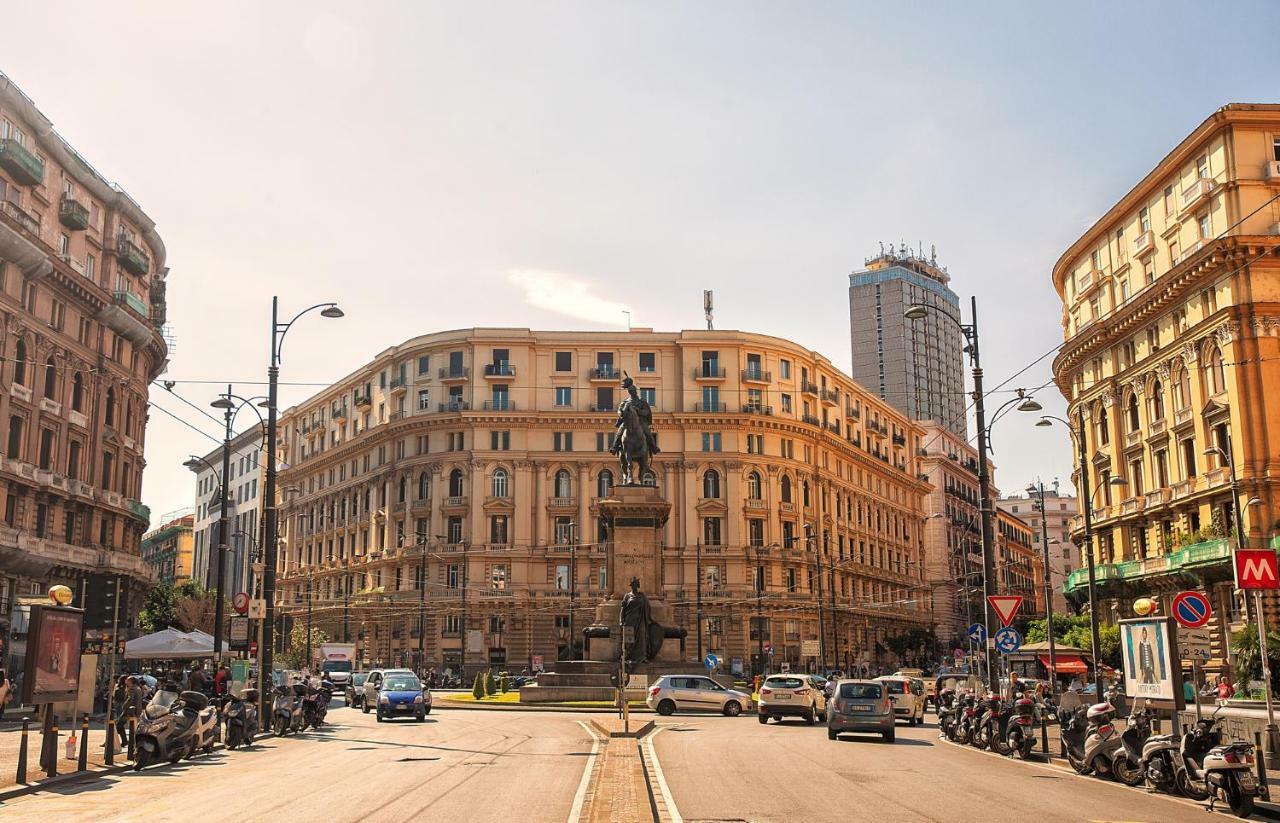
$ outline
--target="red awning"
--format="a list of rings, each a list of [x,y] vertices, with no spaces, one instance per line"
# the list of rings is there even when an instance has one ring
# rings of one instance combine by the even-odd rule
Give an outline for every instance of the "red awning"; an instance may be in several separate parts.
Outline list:
[[[1057,673],[1082,674],[1088,671],[1087,665],[1079,655],[1073,654],[1055,654]],[[1051,670],[1049,655],[1039,655],[1039,660],[1047,669]]]

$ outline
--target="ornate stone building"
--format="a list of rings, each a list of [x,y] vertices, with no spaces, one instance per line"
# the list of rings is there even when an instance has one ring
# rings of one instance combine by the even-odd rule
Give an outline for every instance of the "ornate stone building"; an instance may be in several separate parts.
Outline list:
[[[282,542],[278,599],[287,614],[359,643],[362,661],[413,664],[417,658],[419,609],[425,616],[424,665],[459,667],[462,625],[467,629],[467,665],[527,666],[556,659],[591,620],[605,589],[606,549],[596,509],[619,473],[610,448],[621,373],[629,373],[652,406],[661,449],[651,478],[674,508],[663,532],[666,580],[641,582],[648,592],[660,591],[688,632],[683,657],[714,651],[730,663],[815,665],[820,591],[827,665],[893,663],[892,639],[932,624],[921,566],[923,481],[918,474],[919,428],[812,351],[776,337],[727,331],[542,332],[478,328],[422,336],[383,351],[371,363],[283,414],[281,425]]]
[[[138,553],[150,516],[140,500],[149,383],[166,368],[167,347],[160,330],[165,320],[165,250],[152,221],[123,190],[106,180],[52,128],[52,124],[9,79],[0,73],[0,358],[0,427],[4,448],[0,464],[0,634],[7,626],[10,605],[16,597],[43,592],[51,583],[65,583],[80,592],[79,579],[93,571],[124,575],[145,584],[151,575]],[[128,588],[140,598],[144,586]]]
[[[1245,528],[1240,543],[1272,546],[1280,511],[1275,482],[1280,449],[1270,438],[1280,420],[1280,403],[1271,402],[1280,378],[1280,105],[1230,104],[1212,113],[1062,255],[1053,270],[1053,282],[1062,300],[1065,341],[1053,365],[1058,386],[1070,402],[1070,415],[1084,413],[1091,488],[1080,490],[1092,504],[1095,522],[1094,550],[1105,620],[1128,616],[1133,598],[1200,586],[1213,596],[1218,655],[1223,658],[1222,618],[1234,623],[1243,617],[1232,594],[1230,557],[1238,508]],[[1067,578],[1066,593],[1079,603],[1087,596],[1086,572],[1081,568]],[[1221,454],[1233,455],[1239,482],[1239,494],[1232,494],[1229,464]]]
[[[192,579],[193,559],[193,515],[188,514],[172,520],[143,536],[141,547],[141,557],[154,573],[156,580],[171,584],[184,582]]]

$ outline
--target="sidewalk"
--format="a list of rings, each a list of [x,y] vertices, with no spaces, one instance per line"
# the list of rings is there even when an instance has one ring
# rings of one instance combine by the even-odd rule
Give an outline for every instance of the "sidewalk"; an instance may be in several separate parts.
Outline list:
[[[6,711],[5,719],[0,722],[0,794],[17,786],[16,774],[21,740],[21,716]],[[81,728],[78,724],[74,729],[60,728],[58,736],[58,757],[57,772],[58,778],[77,772],[80,743]],[[27,774],[28,786],[45,779],[45,773],[39,766],[42,737],[38,720],[32,717],[28,737]],[[105,731],[102,722],[91,721],[87,757],[88,773],[105,769],[104,749]],[[73,730],[77,738],[75,756],[72,760],[65,759],[65,744]],[[127,753],[117,749],[115,756],[115,766],[127,764]]]

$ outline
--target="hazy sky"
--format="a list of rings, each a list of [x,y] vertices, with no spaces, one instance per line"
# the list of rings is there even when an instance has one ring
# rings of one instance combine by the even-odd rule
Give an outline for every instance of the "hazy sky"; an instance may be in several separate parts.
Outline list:
[[[847,276],[885,241],[936,246],[960,296],[978,295],[987,385],[999,383],[1061,342],[1060,307],[1048,275],[1060,252],[1197,124],[1224,102],[1280,100],[1279,3],[1121,3],[585,3],[7,2],[0,39],[0,68],[31,96],[64,136],[153,216],[169,251],[169,317],[178,342],[167,379],[232,381],[246,395],[265,377],[271,294],[293,309],[333,298],[348,312],[341,322],[308,318],[289,333],[283,380],[327,384],[389,345],[429,331],[478,325],[548,328],[622,328],[629,308],[635,324],[669,330],[701,326],[701,289],[715,289],[717,326],[776,334],[816,349],[849,368]],[[192,504],[194,483],[180,462],[217,444],[153,409],[148,432],[143,496],[155,516]],[[1009,491],[1071,472],[1065,432],[1034,428],[1031,415],[1013,415],[994,426],[997,483]],[[152,391],[154,402],[218,438],[220,427],[172,397]],[[175,391],[204,408],[218,389],[180,381]],[[1048,357],[1012,384],[1035,387],[1049,380]],[[1038,397],[1059,414],[1063,400],[1051,385]],[[286,406],[314,390],[295,386],[281,394]]]

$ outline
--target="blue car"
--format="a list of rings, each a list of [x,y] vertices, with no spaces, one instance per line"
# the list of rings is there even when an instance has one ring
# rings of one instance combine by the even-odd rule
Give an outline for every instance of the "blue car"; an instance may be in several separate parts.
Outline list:
[[[379,723],[388,718],[402,716],[413,716],[419,722],[424,722],[428,706],[421,681],[415,675],[404,673],[389,673],[382,680],[377,690],[376,718]]]

